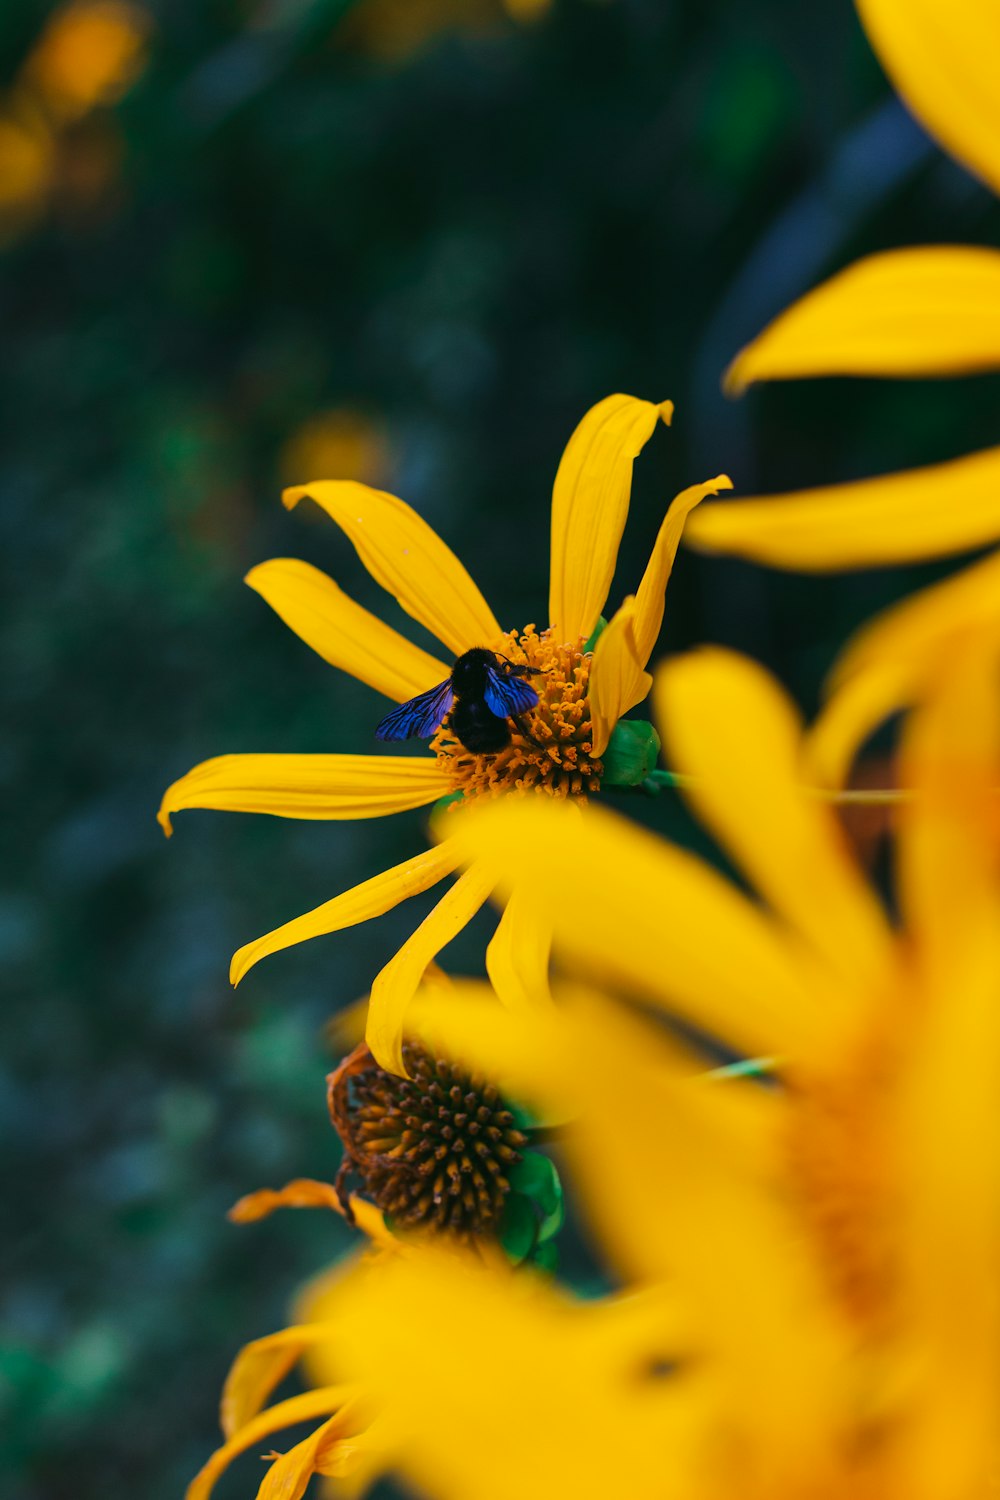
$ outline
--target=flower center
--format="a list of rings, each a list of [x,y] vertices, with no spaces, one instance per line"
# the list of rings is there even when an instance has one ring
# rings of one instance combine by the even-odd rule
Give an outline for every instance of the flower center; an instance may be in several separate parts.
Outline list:
[[[786,1146],[793,1179],[835,1297],[851,1318],[868,1327],[884,1328],[894,1312],[895,1271],[890,1163],[882,1126],[891,1085],[882,1048],[858,1059],[858,1066],[842,1077],[811,1078],[792,1083],[793,1111]]]
[[[528,1136],[515,1128],[514,1117],[491,1082],[457,1063],[435,1058],[414,1043],[403,1042],[403,1055],[409,1078],[401,1078],[380,1068],[362,1043],[329,1079],[330,1115],[344,1146],[344,1157],[336,1187],[349,1217],[347,1179],[356,1176],[366,1194],[400,1228],[426,1228],[468,1239],[496,1232],[510,1187],[508,1172],[519,1160]]]
[[[600,759],[592,755],[592,734],[587,689],[592,657],[584,654],[582,639],[570,645],[553,642],[548,631],[540,633],[530,624],[522,632],[510,631],[492,648],[513,662],[539,669],[529,680],[540,697],[536,706],[511,725],[511,744],[492,754],[476,754],[467,749],[450,729],[447,719],[430,743],[442,768],[452,779],[454,789],[467,796],[497,795],[515,790],[579,797],[598,790],[603,767]]]

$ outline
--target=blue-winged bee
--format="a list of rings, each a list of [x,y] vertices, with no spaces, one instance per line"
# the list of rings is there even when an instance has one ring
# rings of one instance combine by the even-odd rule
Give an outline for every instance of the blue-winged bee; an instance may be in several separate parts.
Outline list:
[[[536,706],[540,697],[526,677],[539,674],[542,669],[515,662],[486,648],[471,648],[456,660],[449,677],[442,683],[391,710],[379,723],[374,734],[378,740],[403,740],[411,737],[430,738],[448,718],[450,729],[469,753],[493,754],[510,745],[512,736],[510,722]]]

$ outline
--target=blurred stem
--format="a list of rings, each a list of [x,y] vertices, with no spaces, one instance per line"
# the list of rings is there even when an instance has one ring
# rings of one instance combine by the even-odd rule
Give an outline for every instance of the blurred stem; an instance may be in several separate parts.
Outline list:
[[[861,805],[884,806],[895,805],[912,800],[915,794],[912,789],[902,788],[838,789],[810,786],[802,788],[806,794],[836,805]],[[701,782],[701,778],[657,768],[649,774],[637,789],[656,797],[664,788],[696,789]]]

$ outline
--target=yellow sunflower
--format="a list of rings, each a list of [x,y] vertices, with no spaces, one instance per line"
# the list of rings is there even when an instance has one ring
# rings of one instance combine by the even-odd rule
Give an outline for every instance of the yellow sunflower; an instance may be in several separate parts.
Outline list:
[[[462,801],[509,792],[541,793],[581,802],[604,784],[641,780],[655,760],[657,744],[649,727],[617,722],[646,695],[651,680],[645,670],[663,621],[664,595],[686,516],[704,496],[732,486],[724,475],[682,491],[668,508],[639,588],[602,629],[601,613],[610,588],[629,505],[632,465],[660,420],[669,423],[673,406],[615,394],[595,405],[577,426],[558,467],[552,501],[549,625],[504,631],[465,568],[432,529],[404,501],[356,482],[321,481],[291,488],[282,497],[290,509],[308,495],[346,533],[373,578],[444,645],[449,661],[436,659],[355,603],[325,573],[298,559],[275,559],[253,569],[246,580],[302,639],[331,663],[399,703],[444,682],[456,657],[482,646],[539,671],[532,679],[540,695],[524,734],[518,727],[508,747],[495,754],[470,754],[444,723],[426,756],[360,755],[226,755],[202,763],[167,789],[158,817],[166,833],[177,810],[199,807],[312,819],[349,819],[384,816],[460,793]],[[484,904],[495,884],[490,869],[481,862],[464,872],[374,980],[366,1041],[382,1066],[402,1073],[401,1019],[426,967]],[[457,872],[458,848],[448,839],[242,947],[232,960],[231,979],[235,985],[261,958],[299,942],[364,922]],[[548,941],[544,915],[513,896],[487,952],[487,967],[499,994],[511,1004],[523,1001],[525,983],[547,963]]]
[[[899,925],[890,921],[850,860],[833,812],[801,785],[803,738],[793,707],[763,671],[729,652],[705,651],[667,666],[658,682],[658,707],[673,760],[689,772],[692,803],[756,890],[756,900],[700,860],[599,809],[583,820],[542,801],[478,810],[462,822],[467,856],[492,860],[502,887],[552,902],[558,954],[588,985],[564,984],[559,1007],[514,1014],[461,987],[423,999],[410,1012],[414,1034],[501,1076],[523,1098],[560,1113],[570,1178],[620,1291],[585,1302],[532,1275],[423,1244],[313,1285],[289,1334],[317,1385],[363,1391],[370,1415],[363,1481],[393,1471],[433,1500],[533,1500],[557,1494],[697,1500],[978,1500],[995,1492],[1000,1455],[1000,966],[1000,710],[994,690],[998,642],[968,639],[958,657],[938,659],[933,690],[906,722],[901,765],[908,790],[897,842]],[[769,1087],[724,1070],[709,1075],[661,1023],[665,1014],[775,1059]],[[311,1476],[350,1458],[350,1444],[314,1435],[280,1458],[282,1490],[266,1478],[259,1496],[301,1497]],[[285,1419],[281,1404],[270,1409],[271,1431]],[[592,993],[598,976],[617,1000]]]
[[[469,819],[462,831],[477,855],[553,902],[557,950],[571,968],[730,1043],[777,1059],[773,1090],[731,1084],[710,1108],[688,1080],[686,1116],[675,1103],[682,1069],[645,1019],[596,1008],[562,1032],[527,1018],[513,1043],[514,1021],[462,1006],[448,1023],[456,1046],[520,1077],[521,1091],[560,1088],[579,1110],[567,1142],[578,1185],[611,1257],[633,1285],[670,1278],[682,1331],[673,1335],[674,1395],[709,1449],[705,1474],[677,1478],[665,1453],[655,1493],[961,1500],[992,1493],[1000,1460],[1000,1010],[1000,711],[995,692],[998,639],[965,637],[936,659],[932,691],[906,721],[900,765],[909,795],[900,812],[895,889],[900,921],[890,920],[851,861],[832,811],[802,785],[803,734],[792,706],[760,669],[729,653],[708,650],[665,667],[657,687],[658,716],[673,763],[689,775],[689,800],[757,893],[754,900],[702,863],[597,809],[585,822],[527,804]],[[359,1308],[350,1287],[351,1308],[338,1326],[343,1369],[372,1376],[360,1322],[378,1315],[374,1293]],[[405,1365],[407,1336],[380,1332]],[[707,1430],[702,1378],[712,1386]]]
[[[726,381],[734,393],[759,380],[829,375],[882,376],[945,376],[1000,368],[1000,251],[985,247],[942,245],[877,253],[848,267],[791,307],[735,358]],[[944,463],[874,479],[708,507],[693,520],[686,540],[701,551],[737,554],[778,567],[820,572],[929,558],[967,550],[1000,539],[1000,446]],[[934,0],[856,0],[869,39],[906,103],[943,146],[991,187],[1000,192],[1000,95],[994,78],[994,59],[1000,46],[1000,10],[993,0],[960,0],[943,6]],[[843,744],[860,729],[869,730],[919,691],[924,643],[1000,610],[1000,558],[992,557],[945,585],[900,619],[886,618],[885,631],[907,637],[907,648],[891,672],[872,665],[879,637],[858,639],[857,649],[844,655],[831,688],[837,689],[837,717],[823,723],[819,771],[832,780],[844,775]]]

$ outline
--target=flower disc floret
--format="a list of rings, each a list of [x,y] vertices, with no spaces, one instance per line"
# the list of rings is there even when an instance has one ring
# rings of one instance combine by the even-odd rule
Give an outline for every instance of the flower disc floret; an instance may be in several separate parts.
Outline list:
[[[514,1116],[492,1083],[461,1064],[437,1058],[412,1042],[403,1042],[403,1056],[409,1078],[400,1077],[379,1067],[366,1046],[360,1046],[330,1078],[329,1095],[330,1115],[346,1152],[336,1184],[348,1216],[347,1179],[357,1177],[364,1191],[398,1229],[429,1229],[466,1239],[497,1233],[510,1189],[509,1171],[520,1161],[528,1137],[516,1128]]]

